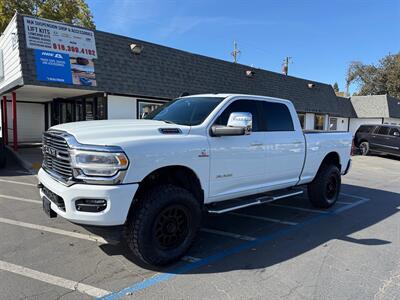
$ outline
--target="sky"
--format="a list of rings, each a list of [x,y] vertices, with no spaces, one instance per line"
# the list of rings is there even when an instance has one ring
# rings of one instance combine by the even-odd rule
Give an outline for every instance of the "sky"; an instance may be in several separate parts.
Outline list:
[[[377,63],[381,58],[389,53],[398,53],[400,49],[400,0],[243,0],[86,0],[93,14],[97,29],[220,59],[232,61],[233,41],[237,41],[240,52],[239,63],[280,73],[285,56],[290,56],[289,75],[331,84],[338,82],[340,89],[344,91],[346,70],[351,61],[360,61],[364,63]],[[351,92],[356,91],[358,86],[351,86]]]

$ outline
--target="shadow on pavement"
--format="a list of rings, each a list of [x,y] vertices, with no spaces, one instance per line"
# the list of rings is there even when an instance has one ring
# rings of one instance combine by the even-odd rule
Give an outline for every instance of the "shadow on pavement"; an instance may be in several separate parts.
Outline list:
[[[262,269],[291,259],[309,251],[334,239],[362,245],[366,247],[372,247],[391,243],[391,241],[383,240],[373,236],[363,239],[359,239],[349,236],[355,233],[380,222],[398,212],[400,203],[400,195],[392,192],[349,185],[343,185],[343,190],[347,193],[369,198],[369,201],[337,214],[327,214],[318,217],[310,216],[311,222],[306,220],[304,224],[301,223],[287,231],[280,229],[276,229],[264,235],[263,239],[269,235],[274,236],[255,246],[256,252],[253,248],[251,242],[241,242],[242,250],[233,253],[234,259],[229,259],[229,254],[224,256],[223,252],[229,253],[230,249],[237,247],[229,245],[224,249],[211,254],[211,256],[219,255],[221,257],[211,262],[199,263],[195,269],[187,268],[184,273],[194,274],[207,273],[218,273],[244,269]],[[130,254],[128,246],[123,242],[117,245],[102,245],[101,249],[108,255],[122,255],[134,263],[144,268],[160,272],[177,273],[182,273],[180,268],[184,262],[180,262],[161,269],[141,264]],[[242,223],[238,222],[233,231],[241,227]],[[200,257],[206,261],[210,255]],[[245,248],[247,243],[249,247]]]

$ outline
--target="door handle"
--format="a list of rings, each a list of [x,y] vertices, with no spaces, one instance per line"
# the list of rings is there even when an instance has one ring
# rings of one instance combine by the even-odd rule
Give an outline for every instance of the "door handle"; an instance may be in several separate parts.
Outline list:
[[[254,147],[259,146],[263,146],[264,144],[260,142],[254,142],[250,144],[250,145]]]

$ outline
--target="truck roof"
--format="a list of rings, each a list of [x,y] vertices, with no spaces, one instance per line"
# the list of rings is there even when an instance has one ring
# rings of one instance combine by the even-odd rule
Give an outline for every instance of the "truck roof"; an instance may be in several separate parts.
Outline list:
[[[230,93],[232,94],[224,93],[211,93],[207,94],[198,94],[190,95],[182,97],[182,98],[191,97],[217,97],[222,98],[233,97],[245,97],[243,98],[250,97],[254,97],[258,98],[275,100],[283,102],[288,102],[292,103],[290,100],[286,99],[279,98],[267,96],[258,95],[244,94],[240,94]]]

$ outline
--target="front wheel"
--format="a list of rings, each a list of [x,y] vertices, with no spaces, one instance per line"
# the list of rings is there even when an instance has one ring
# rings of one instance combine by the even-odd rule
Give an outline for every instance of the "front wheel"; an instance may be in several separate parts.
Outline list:
[[[168,184],[154,187],[144,195],[138,204],[133,209],[133,213],[127,223],[126,234],[128,244],[136,257],[143,262],[154,266],[167,264],[177,260],[183,256],[192,244],[200,225],[202,216],[201,209],[199,202],[188,190],[172,185]]]
[[[341,175],[339,170],[337,166],[333,165],[323,165],[319,170],[313,182],[308,185],[308,195],[311,202],[315,207],[320,208],[328,208],[332,206],[338,199],[341,187]]]

